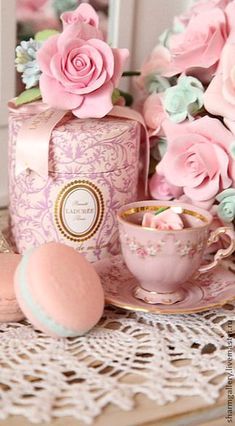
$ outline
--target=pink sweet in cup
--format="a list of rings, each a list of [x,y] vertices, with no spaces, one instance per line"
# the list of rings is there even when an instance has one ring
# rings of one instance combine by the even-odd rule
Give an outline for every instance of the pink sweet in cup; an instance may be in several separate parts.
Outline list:
[[[180,287],[197,272],[202,273],[214,268],[222,258],[229,256],[235,249],[234,233],[230,228],[220,227],[209,235],[209,228],[213,219],[211,214],[207,211],[189,204],[171,201],[153,201],[140,201],[123,206],[118,212],[119,233],[123,256],[127,266],[140,283],[140,287],[136,288],[136,297],[143,299],[149,303],[160,303],[171,304],[184,299],[184,290]],[[170,212],[180,214],[180,219],[183,223],[183,229],[161,229],[148,226],[149,213],[153,214],[166,207],[170,207],[166,211],[169,219]],[[228,248],[220,250],[215,254],[214,261],[206,265],[202,265],[203,257],[207,246],[217,241],[221,233],[230,236],[231,242]],[[142,225],[144,214],[148,221]],[[162,214],[154,216],[159,219]]]

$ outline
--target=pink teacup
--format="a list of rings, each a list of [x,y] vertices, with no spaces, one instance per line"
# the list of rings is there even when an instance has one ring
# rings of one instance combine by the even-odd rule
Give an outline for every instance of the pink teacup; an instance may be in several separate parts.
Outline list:
[[[136,289],[136,297],[143,299],[148,303],[156,303],[171,304],[183,300],[185,296],[184,291],[181,286],[197,272],[203,273],[215,267],[221,259],[232,254],[235,249],[234,231],[230,228],[220,227],[209,235],[209,230],[213,217],[209,212],[189,204],[171,201],[156,201],[140,201],[123,206],[118,212],[119,233],[123,255],[126,265],[139,282],[141,286]],[[155,212],[168,206],[174,211],[180,212],[180,216],[184,224],[184,228],[180,230],[159,230],[142,226],[143,215],[147,212]],[[230,237],[231,242],[228,248],[218,250],[210,264],[202,265],[203,256],[207,247],[218,240],[221,234],[226,234]]]

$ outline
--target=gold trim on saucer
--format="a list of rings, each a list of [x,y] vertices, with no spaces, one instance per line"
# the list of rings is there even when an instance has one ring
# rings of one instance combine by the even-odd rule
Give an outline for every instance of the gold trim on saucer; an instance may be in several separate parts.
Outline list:
[[[161,314],[169,314],[171,315],[198,313],[210,310],[210,309],[221,308],[226,304],[230,303],[235,300],[235,296],[234,295],[231,299],[227,299],[220,302],[202,307],[187,309],[179,309],[175,310],[167,309],[160,309],[153,305],[149,305],[145,307],[141,307],[133,305],[129,305],[124,303],[118,302],[109,297],[105,297],[105,303],[126,310],[140,312],[148,313]]]
[[[92,237],[97,231],[100,226],[104,216],[104,201],[102,193],[100,189],[95,185],[91,182],[86,180],[74,180],[68,184],[62,189],[57,197],[55,204],[54,215],[55,221],[60,231],[65,237],[71,241],[78,242],[82,242],[86,241]],[[86,231],[82,233],[73,232],[69,229],[64,220],[63,215],[63,210],[66,199],[69,195],[75,191],[80,189],[84,189],[91,193],[95,200],[96,205],[97,209],[94,222],[90,228]]]

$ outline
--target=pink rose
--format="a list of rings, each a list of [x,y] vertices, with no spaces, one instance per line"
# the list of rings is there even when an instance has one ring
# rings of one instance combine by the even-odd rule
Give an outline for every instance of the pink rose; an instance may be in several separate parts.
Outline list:
[[[61,15],[61,19],[63,23],[64,28],[69,25],[73,24],[84,23],[91,25],[98,29],[99,25],[99,19],[98,15],[90,4],[82,3],[75,11],[71,11],[65,12]]]
[[[162,74],[167,70],[170,63],[171,58],[169,50],[160,44],[155,47],[150,56],[143,65],[141,69],[141,76],[135,79],[136,83],[140,89],[144,89],[145,87],[145,81],[147,77],[151,74]]]
[[[175,212],[170,208],[160,213],[155,215],[154,213],[150,212],[146,212],[143,217],[142,224],[142,226],[160,230],[179,230],[184,228],[183,220],[179,217],[181,216]]]
[[[149,129],[149,136],[160,135],[158,136],[165,134],[163,133],[162,124],[163,122],[168,116],[164,109],[161,99],[160,95],[156,93],[154,93],[149,96],[148,96],[143,105],[143,113],[144,119],[146,124]]]
[[[220,115],[227,119],[231,120],[235,120],[235,46],[234,42],[228,41],[225,46],[222,53],[221,58],[220,65],[218,71],[205,92],[204,97],[204,103],[205,107],[211,114]]]
[[[42,8],[47,4],[48,0],[36,0],[38,1],[32,0],[17,0],[16,4],[16,8],[17,20],[22,22],[34,20],[39,15],[41,19]]]
[[[42,74],[40,78],[40,88],[42,95],[43,101],[52,107],[64,110],[71,110],[78,118],[104,117],[112,108],[112,94],[120,79],[124,62],[128,55],[128,49],[113,49],[106,43],[98,38],[94,38],[93,33],[97,29],[90,25],[82,23],[68,25],[61,35],[53,36],[47,40],[39,50],[37,57]]]
[[[227,124],[234,133],[235,109],[235,31],[234,23],[235,17],[235,1],[228,6],[227,11],[229,25],[231,33],[223,49],[218,69],[216,74],[204,94],[204,105],[209,112],[216,115],[220,115],[225,118]]]
[[[215,200],[214,196],[212,199],[211,199],[204,201],[193,200],[184,194],[177,199],[183,203],[192,204],[200,208],[210,211],[212,207]]]
[[[218,8],[215,8],[211,10],[192,16],[185,30],[181,33],[172,36],[170,40],[170,50],[172,57],[172,62],[166,75],[170,76],[185,72],[197,76],[198,69],[204,69],[209,70],[209,74],[214,71],[217,65],[219,58],[227,37],[226,26],[226,20],[225,15],[222,10]],[[209,77],[207,74],[204,81]]]
[[[219,8],[223,10],[225,10],[226,6],[233,0],[198,0],[192,4],[186,12],[176,17],[177,21],[183,25],[183,26],[187,26],[189,22],[192,17],[193,16],[206,12],[210,11],[215,8]]]
[[[194,202],[212,200],[222,190],[228,188],[235,180],[235,168],[232,159],[229,154],[229,147],[234,138],[231,132],[225,128],[219,120],[206,116],[192,122],[188,122],[176,125],[168,121],[164,127],[168,143],[166,152],[163,158],[157,167],[158,173],[164,175],[168,182],[175,185],[183,188],[185,194]]]
[[[150,194],[153,199],[166,201],[167,200],[176,199],[180,197],[180,196],[183,192],[182,188],[168,183],[164,176],[160,175],[156,172],[155,173],[150,179],[149,182],[149,188]]]
[[[223,10],[224,10],[231,0],[198,0],[190,9],[190,11],[195,14],[199,14],[206,11],[210,11],[214,8],[219,8]]]

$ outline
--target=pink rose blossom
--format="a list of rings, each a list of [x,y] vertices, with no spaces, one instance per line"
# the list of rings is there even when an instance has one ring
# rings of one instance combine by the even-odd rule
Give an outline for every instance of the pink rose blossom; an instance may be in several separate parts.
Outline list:
[[[91,25],[98,29],[99,25],[99,19],[98,15],[90,4],[82,3],[75,11],[71,11],[65,12],[61,15],[61,19],[63,23],[64,28],[69,25],[73,24],[84,23]]]
[[[159,136],[164,134],[162,128],[162,124],[164,120],[168,118],[168,115],[164,109],[161,99],[161,95],[157,94],[158,93],[154,93],[149,96],[148,96],[143,105],[143,113],[144,119],[146,124],[149,129],[149,136],[159,135]]]
[[[212,80],[204,95],[204,105],[209,112],[216,115],[220,115],[225,118],[225,121],[229,128],[234,132],[235,110],[235,30],[234,22],[235,18],[235,1],[228,6],[227,11],[230,29],[231,33],[223,49],[217,73]]]
[[[176,17],[175,19],[184,26],[187,26],[189,22],[192,17],[202,13],[210,11],[215,8],[221,8],[219,9],[225,10],[226,6],[233,0],[198,0],[192,4],[186,12]]]
[[[218,8],[214,8],[214,9],[192,16],[185,30],[181,33],[172,36],[170,40],[170,50],[172,57],[172,62],[166,75],[170,76],[185,72],[195,76],[197,76],[197,71],[201,68],[206,69],[209,74],[205,76],[204,81],[208,79],[215,70],[227,37],[227,33],[226,18],[224,12]]]
[[[142,224],[142,226],[156,229],[161,230],[178,230],[183,229],[184,226],[179,214],[175,213],[172,209],[168,209],[156,215],[151,212],[146,212],[143,217]]]
[[[210,211],[210,210],[212,207],[215,200],[214,196],[212,199],[211,199],[204,201],[193,200],[189,197],[184,194],[178,198],[178,200],[184,202],[182,203],[192,204],[200,208]]]
[[[36,17],[41,17],[42,12],[42,8],[45,6],[48,1],[49,0],[17,0],[16,4],[16,8],[17,20],[23,22],[29,21],[33,20],[34,21]]]
[[[206,11],[210,11],[214,8],[219,8],[223,10],[225,9],[227,5],[232,1],[230,0],[198,0],[190,9],[190,11],[195,14],[199,14]]]
[[[222,53],[221,58],[220,65],[218,71],[208,87],[204,95],[204,103],[205,107],[211,114],[220,115],[229,120],[235,120],[235,44],[228,41],[225,46]]]
[[[162,74],[167,70],[170,63],[171,58],[169,50],[163,46],[159,44],[154,49],[149,57],[143,65],[141,69],[141,73],[140,77],[136,78],[135,81],[137,85],[140,89],[144,89],[145,85],[145,79],[151,74]]]
[[[149,188],[150,194],[153,199],[160,200],[168,200],[175,199],[179,198],[182,194],[183,192],[182,188],[179,187],[168,183],[163,175],[159,175],[156,171],[155,174],[150,178],[149,183]]]
[[[164,127],[168,143],[166,152],[163,158],[157,167],[158,173],[164,175],[168,182],[175,185],[183,188],[185,195],[189,197],[193,202],[213,200],[217,194],[224,189],[228,188],[235,180],[235,166],[229,154],[229,147],[234,138],[231,132],[225,128],[219,120],[205,116],[194,121],[175,125],[169,121]]]
[[[112,101],[112,95],[114,88],[118,85],[122,72],[123,65],[128,55],[128,49],[113,49],[106,43],[97,37],[97,29],[89,24],[82,23],[76,24],[67,25],[62,34],[50,37],[39,50],[37,57],[42,74],[40,78],[40,88],[42,95],[43,101],[52,107],[64,110],[72,110],[75,116],[82,118],[102,117],[109,113],[113,106]],[[94,39],[94,32],[96,36]]]

